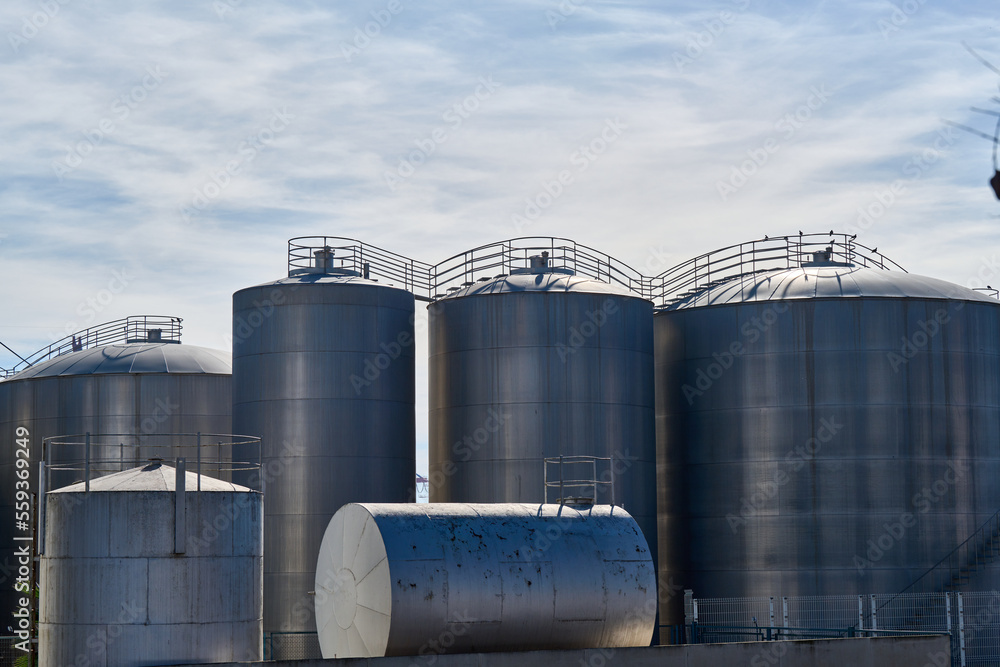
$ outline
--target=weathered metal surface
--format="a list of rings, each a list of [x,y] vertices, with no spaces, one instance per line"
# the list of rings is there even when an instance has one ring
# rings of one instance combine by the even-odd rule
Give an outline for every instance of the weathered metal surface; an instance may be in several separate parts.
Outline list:
[[[620,287],[560,272],[536,268],[523,273],[475,283],[430,306],[429,340],[429,493],[431,502],[544,502],[543,459],[561,456],[615,457],[615,500],[630,512],[651,544],[655,546],[655,440],[653,414],[652,304]],[[602,487],[597,502],[610,503],[610,487]],[[610,475],[605,468],[598,475],[607,482]]]
[[[736,278],[655,315],[660,521],[660,578],[678,590],[691,587],[699,597],[793,596],[899,592],[942,559],[1000,507],[1000,303],[964,287],[909,274],[827,264]],[[668,603],[662,611],[663,623],[678,622],[678,608]],[[995,573],[980,583],[984,590],[1000,583]]]
[[[47,667],[83,664],[123,667],[158,664],[262,659],[262,495],[234,484],[202,477],[200,493],[196,473],[186,472],[185,514],[188,529],[184,555],[175,553],[176,470],[166,465],[154,464],[92,480],[88,493],[82,483],[47,493],[46,550],[41,560],[40,623],[40,665]]]
[[[15,497],[14,473],[17,429],[24,426],[29,432],[31,465],[30,488],[37,494],[37,469],[42,457],[42,442],[45,437],[92,432],[157,436],[169,433],[228,433],[232,425],[231,372],[228,352],[175,343],[109,345],[66,354],[35,365],[0,384],[0,564],[12,564]],[[8,626],[18,597],[12,589],[13,581],[0,579],[0,613]],[[76,478],[54,472],[54,481],[71,482]]]
[[[233,297],[233,432],[262,436],[265,488],[265,632],[313,632],[313,587],[316,555],[329,520],[342,505],[356,501],[397,502],[414,501],[415,456],[414,301],[412,293],[357,277],[320,272],[299,271],[292,277],[238,291]]]
[[[434,503],[420,504],[362,504],[345,505],[332,519],[324,537],[316,569],[317,626],[324,658],[600,647],[647,646],[652,636],[656,609],[655,568],[644,536],[632,517],[621,508],[601,505],[582,511],[559,505]]]

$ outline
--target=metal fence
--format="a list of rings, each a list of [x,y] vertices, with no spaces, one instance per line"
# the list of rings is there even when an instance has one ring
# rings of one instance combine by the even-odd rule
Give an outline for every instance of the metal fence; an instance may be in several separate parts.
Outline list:
[[[895,636],[919,634],[948,634],[951,638],[953,667],[963,667],[1000,664],[1000,591],[911,594],[883,594],[828,596],[730,598],[696,599],[688,590],[685,596],[685,640],[690,643],[704,643],[833,637]]]
[[[0,665],[6,667],[16,665],[18,660],[22,660],[22,664],[28,664],[26,658],[28,654],[15,648],[15,644],[20,640],[16,637],[0,637]],[[34,663],[37,664],[37,658]]]
[[[299,632],[274,632],[264,634],[264,660],[268,661],[283,660],[295,660],[318,659],[323,657],[320,648],[317,633]]]

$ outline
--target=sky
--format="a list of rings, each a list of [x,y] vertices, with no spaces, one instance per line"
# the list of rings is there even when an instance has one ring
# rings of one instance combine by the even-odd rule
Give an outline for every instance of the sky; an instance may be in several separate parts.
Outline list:
[[[167,0],[132,3],[98,0],[4,0],[0,7],[0,278],[6,286],[0,340],[24,356],[78,329],[137,313],[183,316],[185,343],[223,349],[229,345],[233,291],[285,276],[287,239],[307,235],[348,236],[431,264],[484,243],[522,236],[564,236],[602,251],[650,276],[715,248],[765,236],[832,229],[853,233],[912,272],[973,286],[1000,282],[1000,205],[987,183],[993,172],[990,141],[950,128],[945,119],[992,134],[997,119],[969,107],[1000,111],[998,74],[976,60],[963,43],[1000,68],[1000,23],[994,2],[933,0],[812,2],[610,2],[587,0],[445,3],[428,0],[380,0],[337,3],[258,0]],[[426,473],[426,340],[417,340],[417,470]],[[0,365],[9,368],[16,358],[3,350]]]

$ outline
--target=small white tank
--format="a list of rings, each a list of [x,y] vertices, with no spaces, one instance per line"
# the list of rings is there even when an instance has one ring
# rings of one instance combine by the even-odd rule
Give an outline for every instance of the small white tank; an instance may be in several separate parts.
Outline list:
[[[114,667],[262,660],[262,494],[244,487],[202,476],[200,482],[196,473],[186,473],[181,484],[175,468],[154,461],[145,466],[91,480],[88,492],[83,482],[46,493],[45,545],[40,574],[40,666],[49,667],[84,664]]]
[[[324,536],[317,565],[316,592],[317,629],[324,658],[608,647],[648,646],[654,630],[656,607],[655,571],[648,546],[636,522],[623,508],[601,505],[581,510],[559,505],[501,504],[363,504],[346,504],[333,517]]]

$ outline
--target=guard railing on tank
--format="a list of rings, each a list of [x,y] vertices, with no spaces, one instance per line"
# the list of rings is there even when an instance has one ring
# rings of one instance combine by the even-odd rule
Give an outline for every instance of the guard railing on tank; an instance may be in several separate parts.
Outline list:
[[[496,277],[510,275],[514,270],[531,267],[531,257],[545,255],[546,263],[549,268],[570,270],[575,274],[604,282],[623,286],[638,295],[648,299],[650,292],[650,283],[648,278],[626,264],[606,254],[568,239],[553,237],[522,237],[480,246],[456,255],[433,266],[434,299],[446,296],[448,292]]]
[[[433,267],[429,264],[412,259],[354,239],[330,236],[304,236],[290,239],[288,243],[288,262],[289,272],[306,270],[313,271],[322,268],[323,254],[328,253],[329,269],[350,272],[364,278],[387,280],[410,291],[419,298],[425,297],[432,291],[431,278]]]
[[[598,489],[608,489],[608,505],[615,505],[615,477],[614,459],[610,457],[576,456],[561,456],[543,459],[544,503],[550,503],[550,491],[555,491],[559,494],[554,502],[558,504],[579,505],[591,505],[598,504]],[[605,469],[598,474],[598,463]]]
[[[76,472],[79,479],[63,480],[63,485],[84,482],[87,491],[93,479],[109,474],[124,471],[152,461],[172,462],[178,453],[183,453],[191,468],[200,478],[202,474],[232,483],[232,473],[260,471],[262,463],[261,438],[253,436],[195,432],[191,433],[96,434],[88,433],[43,438],[42,483],[45,490],[51,491],[61,487],[51,483],[51,472]],[[234,459],[234,448],[247,447],[257,455],[246,460]],[[264,479],[258,475],[261,485]]]
[[[241,473],[240,484],[264,493],[261,439],[254,436],[200,433],[93,434],[89,433],[48,437],[43,439],[42,459],[39,470],[39,497],[44,498],[47,492],[82,482],[89,493],[91,481],[103,476],[131,469],[152,462],[162,462],[197,474],[196,490],[201,491],[202,475],[232,483],[234,473]],[[43,503],[39,518],[39,535],[44,536],[45,514]],[[238,459],[235,450],[245,448]],[[247,451],[257,456],[243,456]],[[44,554],[44,540],[39,551]]]
[[[883,254],[856,241],[856,235],[832,232],[828,233],[803,233],[757,239],[711,251],[683,262],[654,277],[649,277],[607,254],[567,239],[555,237],[521,237],[483,245],[460,253],[436,264],[420,262],[353,239],[329,236],[297,237],[289,241],[289,271],[346,271],[366,278],[387,280],[411,291],[417,299],[432,302],[464,287],[509,275],[516,270],[531,267],[532,257],[543,257],[544,265],[554,269],[566,269],[578,275],[621,286],[663,308],[705,290],[738,277],[752,278],[755,274],[765,271],[796,268],[820,256],[829,261],[885,270],[906,270]]]
[[[880,269],[906,271],[901,266],[876,250],[855,241],[855,235],[831,232],[788,235],[753,240],[715,250],[688,260],[665,271],[652,279],[652,299],[657,307],[664,308],[704,290],[741,276],[751,277],[759,272],[795,268],[814,260],[814,253],[825,255],[829,261]]]
[[[10,369],[0,369],[0,379],[8,378],[25,369],[39,363],[63,354],[99,346],[120,343],[152,342],[163,343],[180,343],[182,328],[182,318],[170,316],[152,315],[138,315],[103,323],[77,332],[56,341],[21,360]]]
[[[567,239],[551,237],[522,237],[489,244],[468,250],[433,265],[411,259],[353,239],[328,236],[295,237],[289,241],[289,271],[323,271],[325,266],[332,271],[347,271],[365,278],[386,280],[411,291],[418,300],[431,301],[447,296],[448,292],[483,281],[511,274],[514,270],[530,268],[532,256],[540,256],[544,253],[547,266],[557,269],[567,269],[576,274],[613,284],[618,284],[645,298],[651,294],[650,280],[634,269],[609,255]]]

